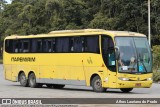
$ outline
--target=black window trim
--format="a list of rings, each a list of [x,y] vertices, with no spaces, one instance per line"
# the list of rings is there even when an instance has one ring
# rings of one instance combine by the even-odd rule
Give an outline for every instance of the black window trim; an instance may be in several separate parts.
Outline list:
[[[56,53],[54,54],[59,53],[88,53],[97,54],[101,54],[100,43],[99,42],[100,34],[96,34],[96,35],[84,35],[86,36],[82,35],[70,36],[66,36],[58,37],[59,36],[51,37],[43,37],[29,38],[24,39],[26,38],[9,39],[6,39],[5,42],[8,40],[14,40],[12,41],[16,40],[14,41],[18,40],[18,42],[22,40],[29,40],[30,42],[29,48],[29,52],[19,52],[19,48],[17,53],[15,52],[7,52],[6,49],[6,43],[5,46],[5,51],[6,53],[15,54],[27,54],[25,53],[29,54],[33,54],[36,53],[34,54],[38,53],[41,54],[46,53],[51,54]],[[98,46],[98,52],[89,52],[84,50],[84,52],[79,52],[71,51],[71,50],[68,52],[43,52],[43,41],[46,39],[53,39],[51,40],[55,39],[56,41],[56,38],[59,38],[68,37],[70,42],[71,38],[78,37],[85,37],[83,38],[88,37],[96,37],[97,36],[98,38],[98,44],[97,42]],[[32,40],[34,40],[35,39],[41,39],[42,41],[42,51],[40,52],[31,52],[32,48],[31,50],[32,44]],[[85,45],[85,40],[84,43]]]

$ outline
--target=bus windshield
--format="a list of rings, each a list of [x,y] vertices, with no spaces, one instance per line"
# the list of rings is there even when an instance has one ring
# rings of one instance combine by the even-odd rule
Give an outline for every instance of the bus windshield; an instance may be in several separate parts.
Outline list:
[[[132,73],[147,73],[152,72],[152,59],[149,45],[147,39],[143,37],[116,37],[115,40],[116,40],[116,44],[119,48],[120,54],[120,56],[118,60],[118,70],[119,72]]]

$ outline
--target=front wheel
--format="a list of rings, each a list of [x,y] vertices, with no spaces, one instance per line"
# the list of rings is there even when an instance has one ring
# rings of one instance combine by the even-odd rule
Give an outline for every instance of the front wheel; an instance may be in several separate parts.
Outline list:
[[[127,93],[133,90],[133,88],[122,88],[120,89],[123,93]]]
[[[106,90],[107,89],[102,87],[102,82],[99,76],[95,76],[92,80],[91,84],[92,82],[92,87],[95,92],[105,92]]]

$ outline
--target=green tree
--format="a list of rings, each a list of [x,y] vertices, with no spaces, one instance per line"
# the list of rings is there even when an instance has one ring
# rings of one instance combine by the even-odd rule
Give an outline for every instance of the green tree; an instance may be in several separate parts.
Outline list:
[[[1,5],[0,12],[0,35],[5,36],[13,34],[25,35],[42,33],[46,33],[52,30],[77,29],[94,28],[112,30],[124,30],[138,32],[148,35],[148,25],[147,0],[12,0],[12,4],[6,4],[4,0],[0,0],[1,4],[3,1],[3,7]],[[152,43],[153,45],[160,44],[159,40],[160,32],[160,4],[159,0],[151,0],[151,23]]]
[[[154,46],[153,47],[153,65],[154,65],[153,67],[156,71],[159,67],[160,69],[160,45],[156,45]]]

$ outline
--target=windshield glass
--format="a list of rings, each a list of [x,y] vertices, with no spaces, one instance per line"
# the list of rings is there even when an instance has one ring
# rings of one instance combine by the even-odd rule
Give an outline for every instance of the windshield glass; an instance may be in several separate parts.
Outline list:
[[[116,44],[119,48],[120,53],[120,57],[118,61],[118,70],[119,72],[134,73],[146,73],[151,72],[152,65],[151,65],[152,63],[150,50],[147,39],[146,38],[138,37],[117,37],[115,38],[116,40]]]

